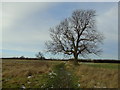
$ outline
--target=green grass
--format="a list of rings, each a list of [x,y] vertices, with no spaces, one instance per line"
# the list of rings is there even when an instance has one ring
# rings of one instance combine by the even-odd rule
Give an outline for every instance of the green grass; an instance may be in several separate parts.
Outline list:
[[[45,74],[41,74],[43,75],[34,75],[34,77],[29,78],[25,77],[21,77],[20,79],[20,77],[8,78],[8,81],[4,81],[5,80],[7,79],[5,78],[3,78],[3,86],[5,88],[21,88],[23,84],[26,88],[39,88],[45,83],[48,81],[48,78],[45,77]]]
[[[41,86],[44,88],[79,88],[78,85],[78,81],[77,76],[75,76],[70,72],[66,70],[65,65],[64,63],[59,63],[61,64],[58,64],[53,67],[53,71],[49,73],[46,77],[49,78],[47,82],[43,84],[45,85]]]
[[[64,61],[54,61],[30,60],[3,60],[2,75],[3,75],[2,80],[3,88],[21,88],[23,84],[26,88],[78,88],[78,84],[80,84],[80,87],[83,88],[94,88],[94,87],[96,83],[100,83],[101,84],[96,86],[98,87],[102,87],[106,86],[108,89],[109,87],[116,88],[117,86],[117,74],[118,65],[120,65],[120,64],[102,63],[80,63],[80,65],[76,66],[69,62],[64,63]],[[28,78],[29,75],[33,76],[30,78]],[[110,81],[112,82],[109,82]]]
[[[83,64],[97,68],[101,68],[112,69],[116,69],[120,68],[120,64],[107,63],[81,63]]]

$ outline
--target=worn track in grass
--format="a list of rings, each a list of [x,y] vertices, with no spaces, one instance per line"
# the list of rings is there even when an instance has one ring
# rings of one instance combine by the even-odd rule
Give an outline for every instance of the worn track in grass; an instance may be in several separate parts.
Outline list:
[[[78,84],[80,87],[81,88],[105,88],[103,87],[110,88],[117,88],[118,86],[118,66],[117,64],[93,63],[95,64],[89,63],[81,63],[79,64],[81,65],[77,66],[72,65],[72,62],[54,61],[45,61],[39,60],[41,61],[33,60],[28,60],[30,61],[24,60],[3,60],[2,65],[2,82],[3,88],[21,88],[21,87],[23,83],[26,88],[56,88],[61,86],[61,88],[64,88],[69,87],[67,88],[77,87]],[[53,72],[52,71],[57,74],[57,76],[53,74],[53,75],[55,78],[53,80],[53,76],[51,79],[51,75],[48,75]],[[30,79],[29,77],[28,79],[29,75],[33,76]],[[70,73],[70,77],[69,75]],[[65,63],[67,64],[64,64]],[[80,82],[77,82],[78,81]]]
[[[79,88],[77,79],[76,78],[78,77],[73,76],[73,73],[66,70],[65,65],[64,63],[61,63],[57,65],[53,68],[53,72],[49,74],[51,76],[49,78],[51,79],[48,79],[47,86],[46,88]]]

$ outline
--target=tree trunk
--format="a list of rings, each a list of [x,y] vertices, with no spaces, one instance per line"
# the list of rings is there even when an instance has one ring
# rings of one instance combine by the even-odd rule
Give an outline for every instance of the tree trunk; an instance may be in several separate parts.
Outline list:
[[[77,65],[78,65],[78,54],[74,54],[74,64]]]

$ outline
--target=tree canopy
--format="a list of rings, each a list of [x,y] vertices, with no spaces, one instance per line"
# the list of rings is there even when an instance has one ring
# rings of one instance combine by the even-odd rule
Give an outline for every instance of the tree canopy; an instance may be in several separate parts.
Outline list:
[[[60,24],[53,28],[50,28],[50,36],[52,40],[46,42],[47,50],[47,51],[52,53],[53,54],[64,53],[62,54],[69,55],[73,55],[75,60],[77,60],[80,55],[84,57],[90,54],[92,54],[99,55],[102,51],[103,50],[99,48],[99,45],[102,44],[104,38],[103,34],[98,31],[97,32],[95,19],[96,15],[96,11],[94,10],[76,10],[72,13],[71,17],[69,17],[60,22]]]

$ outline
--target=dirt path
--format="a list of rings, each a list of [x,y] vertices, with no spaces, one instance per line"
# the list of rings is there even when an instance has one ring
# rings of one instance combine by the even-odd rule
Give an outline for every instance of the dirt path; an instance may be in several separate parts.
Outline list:
[[[65,65],[66,64],[62,63],[57,65],[53,68],[53,72],[49,73],[49,79],[47,83],[47,88],[79,88],[80,84],[78,83],[76,77],[70,72],[66,70]]]

